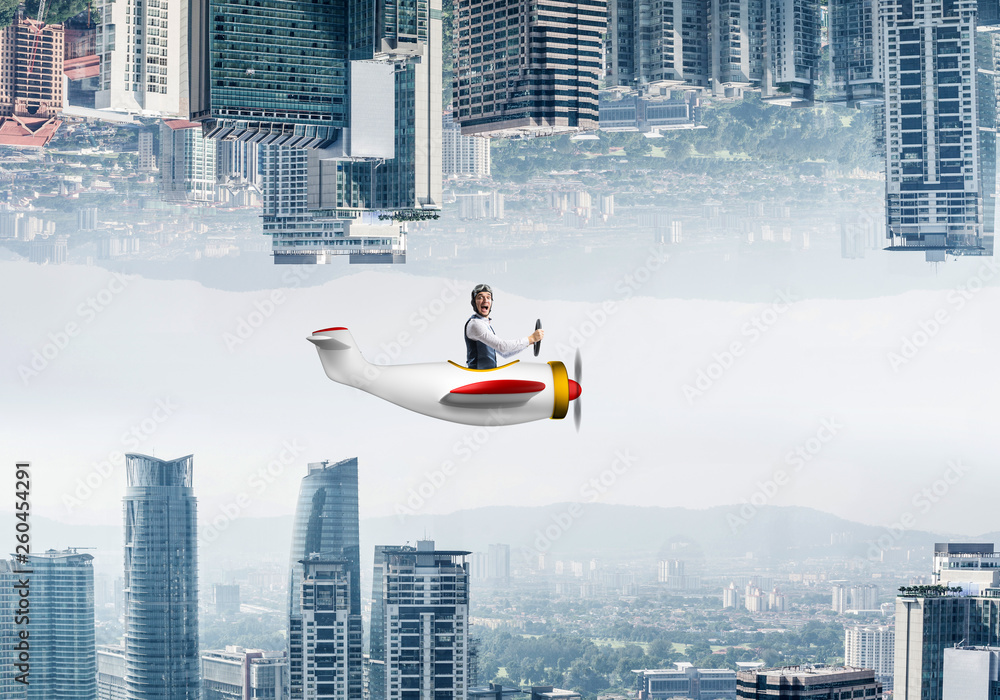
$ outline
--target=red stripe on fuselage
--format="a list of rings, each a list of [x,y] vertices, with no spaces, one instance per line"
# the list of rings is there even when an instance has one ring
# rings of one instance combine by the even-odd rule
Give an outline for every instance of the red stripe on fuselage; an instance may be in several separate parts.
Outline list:
[[[545,384],[541,382],[521,380],[491,380],[465,385],[452,390],[450,394],[464,394],[473,395],[537,393],[545,389]]]
[[[320,333],[328,331],[330,331],[349,330],[345,327],[334,327],[330,328],[327,328],[319,330],[313,332],[314,335]]]

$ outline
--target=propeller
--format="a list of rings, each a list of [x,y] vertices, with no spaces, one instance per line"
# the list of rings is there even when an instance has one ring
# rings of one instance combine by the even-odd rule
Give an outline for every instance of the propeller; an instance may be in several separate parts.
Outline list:
[[[539,355],[541,344],[541,339],[533,344],[534,357],[536,357]],[[538,330],[542,328],[541,320],[537,318],[536,323],[535,330]]]
[[[576,352],[574,366],[574,378],[577,383],[582,385],[582,357],[579,347]],[[579,432],[582,414],[582,396],[578,396],[574,401],[574,422],[577,433]]]

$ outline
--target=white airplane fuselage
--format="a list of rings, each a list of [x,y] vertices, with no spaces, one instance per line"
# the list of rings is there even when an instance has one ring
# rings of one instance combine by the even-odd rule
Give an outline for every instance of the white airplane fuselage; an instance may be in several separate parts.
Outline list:
[[[569,378],[564,364],[556,361],[545,364],[515,361],[494,369],[472,370],[452,362],[399,365],[373,365],[365,359],[347,328],[337,327],[314,332],[308,339],[316,346],[325,372],[332,381],[354,387],[412,411],[443,420],[470,425],[509,425],[544,419],[565,417],[570,402],[580,394],[580,386]]]

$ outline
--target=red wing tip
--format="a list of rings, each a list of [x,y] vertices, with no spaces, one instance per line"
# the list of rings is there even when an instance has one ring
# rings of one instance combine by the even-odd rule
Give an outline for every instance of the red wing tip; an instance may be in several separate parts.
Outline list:
[[[573,380],[569,380],[569,400],[574,400],[580,396],[582,392],[582,388],[579,383]]]
[[[319,330],[313,332],[313,335],[324,332],[328,331],[332,331],[349,330],[345,327],[330,327],[332,328],[327,328]]]
[[[521,380],[491,380],[465,385],[451,390],[450,394],[477,395],[504,394],[536,393],[545,389],[545,384],[541,382]]]

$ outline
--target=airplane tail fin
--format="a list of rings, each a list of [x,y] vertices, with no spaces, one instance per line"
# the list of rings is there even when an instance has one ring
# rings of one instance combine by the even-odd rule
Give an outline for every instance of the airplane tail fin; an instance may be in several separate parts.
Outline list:
[[[376,367],[368,363],[358,348],[349,330],[344,327],[336,327],[316,331],[306,339],[316,345],[321,362],[328,377],[333,381],[347,385],[362,388],[378,373],[373,371]]]

